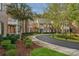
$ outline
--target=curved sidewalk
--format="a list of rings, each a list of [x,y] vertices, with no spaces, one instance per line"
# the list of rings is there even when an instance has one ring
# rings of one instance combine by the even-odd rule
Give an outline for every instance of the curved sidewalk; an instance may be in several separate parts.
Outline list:
[[[71,56],[79,56],[79,50],[78,49],[72,49],[72,48],[64,47],[59,45],[51,44],[46,42],[42,40],[37,39],[36,36],[40,36],[40,35],[31,36],[32,39],[34,43],[35,42],[37,44],[41,46],[42,46],[47,48],[49,48],[53,50],[55,50],[60,52]],[[47,36],[48,34],[46,34]],[[42,35],[42,34],[41,34]],[[45,35],[45,34],[44,35]]]

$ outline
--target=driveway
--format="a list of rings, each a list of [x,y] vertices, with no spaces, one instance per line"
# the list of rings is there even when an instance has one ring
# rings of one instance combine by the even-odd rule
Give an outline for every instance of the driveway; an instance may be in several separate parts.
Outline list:
[[[36,36],[37,39],[47,42],[53,44],[65,47],[75,49],[79,50],[79,43],[73,42],[62,40],[60,40],[49,38],[49,35],[39,35],[41,36]]]

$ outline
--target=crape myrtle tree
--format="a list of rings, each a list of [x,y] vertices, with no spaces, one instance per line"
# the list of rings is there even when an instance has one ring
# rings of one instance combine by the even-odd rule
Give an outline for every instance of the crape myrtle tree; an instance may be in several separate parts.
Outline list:
[[[60,31],[60,4],[53,3],[55,4],[48,4],[48,7],[44,14],[44,18],[45,17],[53,21],[52,25],[55,30],[53,31],[58,32]]]
[[[72,33],[74,28],[74,30],[79,29],[77,28],[74,26],[72,26],[72,23],[75,21],[76,22],[75,25],[78,26],[79,26],[78,21],[79,21],[79,4],[71,3],[73,4],[67,4],[67,12],[69,24],[70,30],[70,36],[71,38],[71,33]],[[74,32],[74,34],[75,34],[75,33]],[[77,24],[78,24],[78,25],[77,25]]]
[[[75,4],[71,3],[73,4],[68,4],[67,7],[67,12],[69,23],[73,23],[71,22],[75,21],[77,22],[79,19],[79,4]]]
[[[73,27],[72,24],[74,20],[76,23],[77,26],[79,26],[79,4],[73,4],[72,2],[71,4],[48,4],[48,7],[47,10],[45,11],[45,13],[44,13],[44,17],[48,18],[49,19],[53,21],[53,26],[54,28],[58,29],[58,30],[61,29],[61,31],[63,33],[66,34],[67,31],[70,32],[70,35],[71,35],[71,32],[74,32],[72,30],[75,29],[75,27],[74,28],[72,28]],[[66,26],[70,28],[66,28]],[[62,29],[61,29],[62,26]],[[65,29],[65,30],[64,29]],[[63,30],[63,31],[62,31]],[[65,31],[66,31],[66,32]],[[68,33],[67,34],[68,34]]]
[[[69,27],[70,28],[68,32],[70,32],[70,35],[73,29],[72,26],[73,21],[78,22],[79,16],[78,18],[79,14],[79,4],[74,4],[70,3],[72,4],[61,4],[61,10],[60,17],[61,15],[60,19],[64,22],[61,22],[64,24],[61,24]],[[67,31],[69,29],[67,28],[64,30]],[[63,26],[63,27],[64,27],[65,26]],[[75,28],[74,27],[74,29],[75,29]]]
[[[79,18],[78,15],[79,17],[79,4],[71,4],[73,3],[69,4],[59,4],[55,3],[53,4],[48,4],[48,7],[45,13],[44,14],[45,17],[51,20],[54,20],[52,21],[56,24],[53,24],[54,27],[59,27],[59,25],[63,25],[67,22],[64,21],[70,22],[68,23],[75,21],[77,22]],[[58,25],[57,26],[57,24],[58,24]],[[54,25],[55,25],[56,26],[54,26]]]
[[[22,28],[23,30],[23,22],[24,20],[28,22],[29,18],[31,20],[33,20],[32,15],[31,6],[30,8],[27,4],[21,3],[10,3],[12,4],[8,4],[7,7],[7,11],[6,11],[8,15],[12,17],[14,19],[18,20],[20,23],[20,39],[22,39],[22,35],[23,31]],[[26,26],[26,28],[27,28],[27,27]]]

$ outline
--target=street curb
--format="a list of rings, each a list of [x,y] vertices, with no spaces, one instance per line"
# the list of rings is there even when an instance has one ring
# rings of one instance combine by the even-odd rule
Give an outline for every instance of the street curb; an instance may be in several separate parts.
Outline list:
[[[39,45],[50,49],[55,50],[62,53],[72,56],[79,56],[79,50],[70,48],[60,46],[53,44],[48,43],[43,41],[36,38],[36,36],[40,36],[40,34],[37,34],[39,35],[30,36],[30,37],[34,43],[35,43]],[[48,34],[41,34],[42,35],[50,35]]]

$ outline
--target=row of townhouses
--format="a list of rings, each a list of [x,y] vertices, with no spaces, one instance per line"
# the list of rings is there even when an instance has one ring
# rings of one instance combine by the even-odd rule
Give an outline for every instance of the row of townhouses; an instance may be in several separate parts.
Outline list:
[[[0,35],[6,36],[8,34],[19,34],[20,32],[20,25],[18,20],[12,18],[6,14],[6,8],[7,6],[6,5],[8,4],[0,3]],[[28,20],[28,21],[27,23],[24,19],[23,23],[23,27],[25,28],[22,29],[23,33],[30,32],[55,32],[56,28],[55,31],[51,24],[54,22],[52,21],[50,21],[46,19],[42,18],[36,18],[32,21],[33,20]],[[70,26],[73,31],[74,32],[79,33],[79,27],[75,25],[75,22],[72,22],[70,25],[64,26],[62,24],[60,32],[61,30],[63,32],[65,29],[67,31],[68,29],[68,32],[70,28],[69,28]],[[59,29],[56,30],[59,31]],[[62,20],[62,22],[63,22],[63,21]],[[63,31],[63,29],[64,29],[64,30]]]
[[[0,3],[0,35],[6,36],[7,34],[19,34],[20,31],[19,21],[15,19],[12,18],[6,14],[6,6],[7,4]],[[28,22],[27,22],[25,20],[23,21],[23,27],[24,27],[23,32],[29,31],[28,32],[35,32],[38,31],[39,33],[41,30],[42,32],[51,32],[51,22],[44,19],[42,18],[39,19],[38,17],[37,19],[34,19],[34,21],[29,20]],[[27,28],[26,28],[26,25],[27,25]],[[28,24],[27,23],[28,23]]]

